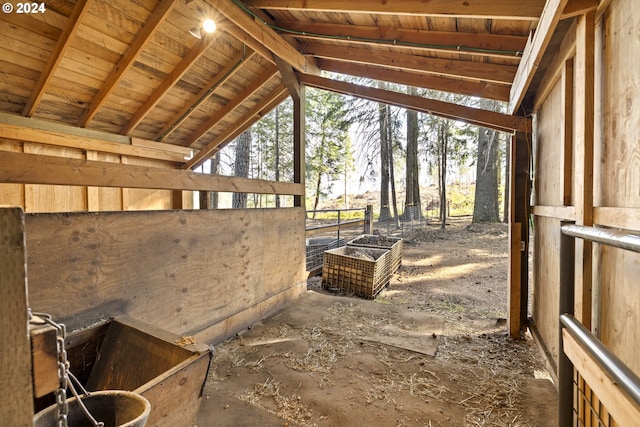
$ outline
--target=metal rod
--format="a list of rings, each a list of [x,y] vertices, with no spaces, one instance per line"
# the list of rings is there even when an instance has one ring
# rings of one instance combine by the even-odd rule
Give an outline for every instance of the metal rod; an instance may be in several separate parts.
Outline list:
[[[334,209],[314,210],[309,210],[305,211],[308,213],[319,212],[321,213],[326,212],[338,212],[357,211],[361,211],[366,210],[363,208],[351,208],[347,209]]]
[[[596,362],[600,366],[612,377],[614,383],[620,386],[637,405],[640,405],[640,378],[633,372],[619,359],[605,347],[605,346],[571,315],[562,315],[560,320],[569,333],[582,345],[587,352]]]
[[[569,236],[575,237],[594,242],[605,244],[614,247],[624,249],[635,252],[640,253],[640,235],[636,235],[619,229],[609,229],[576,225],[563,225],[561,228],[562,233]]]
[[[573,315],[574,311],[574,299],[575,287],[574,272],[575,250],[575,239],[565,234],[561,234],[559,252],[560,258],[559,285],[559,317],[568,314]],[[563,342],[562,325],[559,323],[559,353],[557,370],[558,386],[558,426],[568,426],[572,425],[573,417],[573,379],[574,371],[572,363],[563,350]]]

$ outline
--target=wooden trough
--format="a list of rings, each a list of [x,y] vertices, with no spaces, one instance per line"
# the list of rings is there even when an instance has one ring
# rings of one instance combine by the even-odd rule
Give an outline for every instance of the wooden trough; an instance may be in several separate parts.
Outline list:
[[[209,347],[204,344],[199,344],[187,337],[181,337],[143,322],[122,316],[105,323],[69,335],[67,339],[67,350],[72,370],[90,391],[105,390],[122,390],[135,392],[145,397],[152,406],[146,426],[191,426],[195,424],[207,375],[211,354]]]

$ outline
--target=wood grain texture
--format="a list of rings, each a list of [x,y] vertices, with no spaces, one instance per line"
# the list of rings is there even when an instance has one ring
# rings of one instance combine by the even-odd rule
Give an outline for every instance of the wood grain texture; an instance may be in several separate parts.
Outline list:
[[[33,404],[32,368],[28,326],[28,315],[26,253],[26,242],[24,232],[24,214],[20,208],[2,208],[0,212],[0,280],[0,343],[0,389],[5,392],[0,402],[0,412],[3,424],[18,427],[32,426]]]
[[[117,213],[39,214],[29,215],[27,221],[27,240],[32,243],[29,258],[31,297],[34,310],[49,312],[73,330],[111,316],[125,314],[181,335],[192,335],[304,282],[305,258],[304,211],[297,208],[253,210],[137,212]]]

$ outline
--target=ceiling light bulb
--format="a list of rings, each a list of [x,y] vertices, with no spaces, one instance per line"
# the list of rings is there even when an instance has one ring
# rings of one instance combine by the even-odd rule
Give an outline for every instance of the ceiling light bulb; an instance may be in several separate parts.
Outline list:
[[[215,22],[211,19],[205,19],[203,23],[203,29],[208,33],[212,33],[216,30],[216,26]]]

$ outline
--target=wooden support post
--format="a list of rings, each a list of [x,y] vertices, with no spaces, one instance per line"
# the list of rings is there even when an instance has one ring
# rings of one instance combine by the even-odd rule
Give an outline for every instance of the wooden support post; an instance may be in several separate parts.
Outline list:
[[[594,82],[595,12],[592,11],[577,18],[575,69],[580,70],[575,77],[575,161],[575,175],[579,181],[579,189],[574,196],[576,215],[576,224],[589,226],[593,225],[593,182],[594,160]],[[576,240],[575,260],[575,289],[576,293],[575,304],[575,316],[587,329],[591,329],[592,318],[592,243],[580,239]]]
[[[520,332],[526,327],[528,320],[528,296],[529,292],[528,279],[529,217],[529,178],[530,164],[529,159],[531,134],[517,132],[512,136],[511,145],[511,173],[510,212],[509,216],[511,240],[509,254],[510,264],[509,287],[510,291],[509,300],[509,333],[512,338],[520,338]]]
[[[306,165],[305,153],[305,87],[300,84],[298,95],[293,97],[294,113],[294,145],[293,149],[294,153],[294,183],[298,183],[303,184],[303,189],[305,182],[305,163]],[[294,206],[305,208],[306,203],[304,195],[296,195],[294,198]]]
[[[33,400],[32,369],[31,349],[28,328],[28,311],[25,238],[24,233],[24,212],[19,208],[0,209],[0,361],[0,391],[3,395],[0,401],[0,410],[3,425],[19,427],[32,426],[32,419],[34,411]]]
[[[560,235],[559,261],[560,267],[559,276],[559,311],[558,318],[559,336],[558,359],[557,373],[558,385],[558,426],[567,426],[572,425],[573,419],[573,387],[574,373],[573,366],[564,351],[563,328],[559,317],[565,314],[569,314],[573,315],[574,305],[574,270],[575,248],[575,239],[564,234]],[[561,226],[568,223],[562,222]]]

